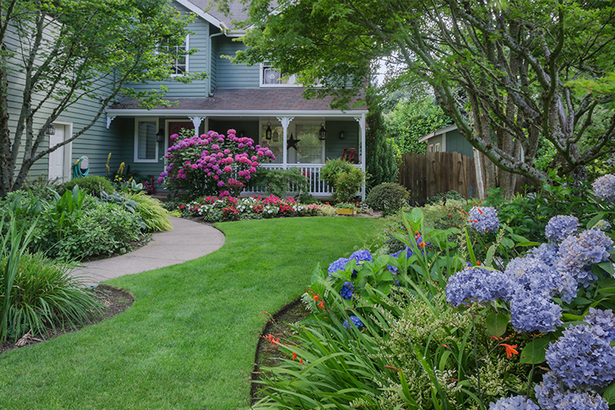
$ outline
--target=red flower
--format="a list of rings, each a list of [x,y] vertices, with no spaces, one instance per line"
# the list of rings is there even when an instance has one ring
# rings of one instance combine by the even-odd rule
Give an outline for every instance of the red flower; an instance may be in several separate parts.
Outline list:
[[[506,351],[507,358],[509,358],[514,354],[519,354],[517,350],[515,349],[517,346],[517,344],[513,345],[503,344],[499,344],[504,347]]]

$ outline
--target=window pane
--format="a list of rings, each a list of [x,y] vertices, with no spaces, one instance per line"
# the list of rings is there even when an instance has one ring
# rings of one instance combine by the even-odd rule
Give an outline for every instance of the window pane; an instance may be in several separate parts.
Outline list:
[[[297,136],[296,138],[300,140],[297,146],[297,163],[308,163],[319,164],[323,163],[322,152],[323,141],[318,139],[318,133],[320,129],[320,125],[312,125],[296,124],[296,130]]]
[[[156,160],[156,121],[148,121],[146,122],[138,122],[138,152],[137,159],[142,160]]]
[[[272,140],[265,139],[267,126],[265,123],[262,127],[262,140],[260,144],[261,146],[269,148],[273,153],[275,155],[275,159],[270,162],[273,163],[283,163],[283,130],[282,126],[271,125],[272,133]]]

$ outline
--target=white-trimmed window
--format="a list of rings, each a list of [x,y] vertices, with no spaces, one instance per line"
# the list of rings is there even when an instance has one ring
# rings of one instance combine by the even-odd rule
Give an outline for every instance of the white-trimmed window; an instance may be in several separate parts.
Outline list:
[[[283,75],[281,72],[266,64],[261,64],[260,83],[261,87],[294,87],[301,86],[301,84],[297,83],[297,79],[296,75]]]
[[[157,119],[143,118],[135,120],[134,156],[134,162],[145,162],[158,163],[158,144],[156,140],[156,135],[158,128],[158,123]]]
[[[319,132],[321,126],[321,122],[298,122],[296,123],[292,122],[287,129],[287,140],[292,136],[294,140],[299,140],[296,148],[287,147],[287,160],[289,164],[295,163],[302,164],[323,164],[325,160],[325,141],[318,140]],[[268,125],[267,122],[261,122],[260,146],[269,148],[274,154],[276,158],[271,162],[276,163],[282,163],[283,159],[283,128],[280,124],[271,123],[272,135],[272,139],[268,141],[265,137]]]
[[[437,152],[441,152],[441,145],[440,143],[436,143],[434,147],[436,153]]]
[[[189,49],[189,36],[186,36],[182,45],[175,45],[175,46],[163,43],[159,47],[160,49],[169,55],[170,60],[170,64],[172,72],[171,76],[181,76],[189,72],[189,55],[186,53]]]

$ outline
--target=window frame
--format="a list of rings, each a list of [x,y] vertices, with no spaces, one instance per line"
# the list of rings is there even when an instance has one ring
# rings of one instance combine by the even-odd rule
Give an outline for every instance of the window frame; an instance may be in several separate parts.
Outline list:
[[[293,83],[283,84],[266,84],[264,80],[265,69],[272,68],[271,64],[261,63],[259,73],[259,86],[267,88],[268,87],[280,88],[289,87],[302,87],[302,85],[297,82],[297,75],[293,74],[289,76],[289,82],[291,78]],[[279,70],[274,70],[277,71]]]
[[[134,142],[134,163],[159,163],[159,144],[156,140],[156,134],[154,134],[155,153],[153,159],[139,159],[139,122],[155,122],[155,132],[159,131],[159,119],[150,117],[135,117]]]
[[[184,41],[185,47],[184,45],[184,50],[187,54],[183,54],[185,61],[185,68],[182,74],[178,74],[178,58],[173,59],[170,65],[170,69],[175,72],[169,76],[174,77],[180,77],[184,76],[188,73],[190,73],[189,64],[189,59],[190,55],[187,53],[190,49],[189,43],[189,39],[190,35],[186,35]],[[178,55],[180,50],[181,52],[180,46],[173,46],[177,47]],[[159,45],[159,47],[167,47],[168,51],[168,45]]]
[[[297,134],[296,125],[309,125],[317,127],[320,127],[322,120],[308,119],[300,120],[302,119],[294,119],[289,125],[287,131],[287,138],[289,138],[292,132],[294,138],[297,138]],[[265,135],[264,133],[268,122],[271,122],[271,127],[280,127],[282,130],[279,135],[281,141],[283,138],[283,127],[279,121],[263,120],[259,120],[259,143],[263,146],[268,146],[264,143],[265,139]],[[321,163],[294,162],[290,162],[290,157],[288,154],[290,151],[287,152],[287,164],[304,165],[308,166],[313,165],[324,164],[326,160],[326,140],[321,140]],[[283,157],[281,157],[279,162],[273,162],[271,163],[282,164],[283,162]],[[282,151],[279,155],[283,155]],[[282,143],[281,147],[283,147],[283,140]],[[278,158],[276,155],[276,161]]]

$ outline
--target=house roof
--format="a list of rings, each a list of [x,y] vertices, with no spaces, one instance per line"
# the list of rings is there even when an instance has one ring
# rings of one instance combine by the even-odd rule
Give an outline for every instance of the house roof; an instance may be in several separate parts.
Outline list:
[[[231,1],[229,4],[229,9],[230,13],[228,16],[219,10],[215,1],[211,0],[175,0],[198,15],[216,26],[222,28],[219,23],[222,23],[233,30],[232,20],[243,21],[247,19],[247,10],[245,10],[245,5],[237,1]]]
[[[242,89],[215,89],[212,97],[196,98],[177,98],[177,105],[169,108],[159,107],[151,111],[173,114],[181,112],[207,112],[232,114],[247,113],[263,115],[274,113],[294,112],[309,113],[317,113],[322,116],[331,113],[340,113],[339,109],[330,109],[331,96],[321,99],[314,99],[308,100],[303,97],[302,93],[304,89],[300,87],[291,87],[287,88],[264,88]],[[148,114],[148,111],[139,107],[139,101],[135,100],[124,99],[109,107],[108,112],[121,115],[124,110],[132,111],[138,110]],[[359,107],[353,107],[351,112],[368,112],[364,104]]]
[[[434,131],[428,134],[427,134],[419,139],[418,142],[424,142],[434,137],[457,129],[457,126],[454,124],[447,126]]]

